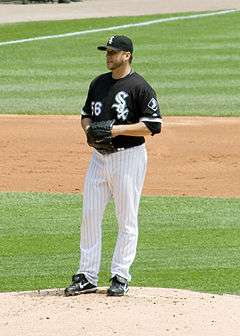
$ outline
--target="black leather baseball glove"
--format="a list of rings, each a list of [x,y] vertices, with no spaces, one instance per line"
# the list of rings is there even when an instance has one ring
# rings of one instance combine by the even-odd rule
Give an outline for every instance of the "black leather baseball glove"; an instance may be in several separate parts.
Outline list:
[[[86,132],[88,145],[95,148],[96,149],[100,152],[104,154],[110,153],[114,152],[114,147],[112,143],[112,128],[115,121],[116,120],[107,120],[105,121],[95,122],[91,124],[88,128]]]

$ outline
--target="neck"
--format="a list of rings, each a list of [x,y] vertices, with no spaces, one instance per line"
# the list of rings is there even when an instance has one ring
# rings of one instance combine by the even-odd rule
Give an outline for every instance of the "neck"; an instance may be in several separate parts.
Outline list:
[[[131,71],[131,67],[129,63],[125,65],[112,70],[112,76],[114,79],[118,79],[123,78],[128,75]]]

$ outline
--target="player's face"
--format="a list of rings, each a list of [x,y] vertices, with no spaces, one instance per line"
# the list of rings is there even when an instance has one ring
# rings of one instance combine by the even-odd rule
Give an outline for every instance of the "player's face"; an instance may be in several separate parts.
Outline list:
[[[110,70],[114,70],[126,64],[128,61],[130,57],[130,53],[129,52],[119,51],[115,51],[110,49],[106,51],[106,60],[107,68]]]

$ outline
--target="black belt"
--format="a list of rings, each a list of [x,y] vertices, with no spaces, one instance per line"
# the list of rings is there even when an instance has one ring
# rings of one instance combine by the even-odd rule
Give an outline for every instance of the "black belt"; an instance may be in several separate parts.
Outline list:
[[[116,148],[106,149],[97,149],[97,151],[103,155],[110,154],[117,152],[122,151],[128,148],[131,148],[129,147],[126,148],[124,147],[120,148]]]
[[[121,147],[116,148],[114,147],[104,149],[106,148],[98,148],[96,149],[99,153],[103,155],[115,153],[121,151],[123,151],[130,148],[136,147],[142,145],[142,144],[137,145],[135,144],[136,145],[132,145]]]

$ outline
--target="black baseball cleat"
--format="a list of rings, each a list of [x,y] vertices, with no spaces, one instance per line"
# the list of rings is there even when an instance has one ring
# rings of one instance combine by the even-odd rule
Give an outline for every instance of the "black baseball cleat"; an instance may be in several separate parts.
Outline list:
[[[84,274],[77,274],[72,276],[72,283],[69,287],[65,288],[64,292],[65,296],[73,296],[86,293],[91,293],[96,292],[97,288],[98,287],[94,285],[89,282],[86,278]]]
[[[109,289],[108,287],[107,294],[109,296],[124,296],[128,291],[128,281],[124,278],[118,275],[116,275],[111,279],[112,283],[110,287]]]

